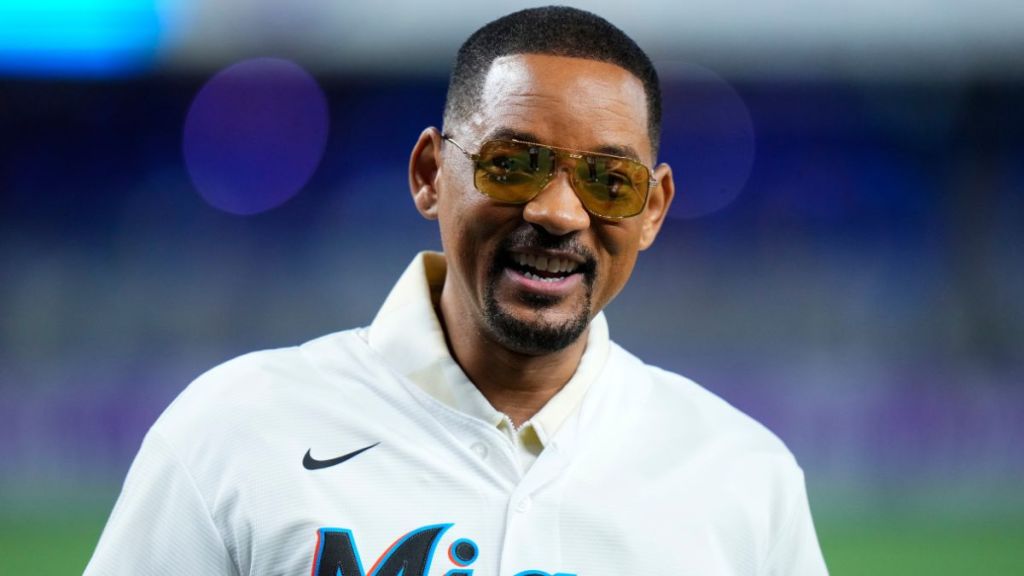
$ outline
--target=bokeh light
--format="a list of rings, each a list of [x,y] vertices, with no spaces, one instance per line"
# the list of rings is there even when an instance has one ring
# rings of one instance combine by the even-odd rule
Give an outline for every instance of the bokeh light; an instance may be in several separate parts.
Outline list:
[[[310,179],[322,158],[329,128],[327,100],[316,80],[300,66],[287,60],[275,58],[256,58],[237,63],[221,71],[205,84],[193,101],[185,122],[183,141],[184,159],[195,188],[210,205],[232,214],[251,215],[275,208],[293,197]]]
[[[669,81],[665,83],[662,149],[660,156],[673,166],[677,195],[670,211],[670,217],[688,219],[700,217],[721,210],[736,200],[748,180],[755,156],[755,135],[750,113],[742,98],[729,83],[713,71],[695,64],[670,64],[660,65]]]
[[[37,77],[107,77],[142,72],[153,63],[170,20],[169,16],[179,9],[157,5],[156,0],[5,0],[0,3],[0,74]]]

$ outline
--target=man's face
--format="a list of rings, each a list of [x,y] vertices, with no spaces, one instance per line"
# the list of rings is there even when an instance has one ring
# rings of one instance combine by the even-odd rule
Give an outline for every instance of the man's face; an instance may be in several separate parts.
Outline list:
[[[555,177],[531,202],[517,205],[498,202],[475,190],[473,182],[474,164],[453,146],[445,143],[436,178],[437,214],[449,268],[441,303],[450,324],[452,311],[484,336],[512,351],[534,355],[557,351],[577,340],[586,330],[591,319],[622,289],[631,274],[638,252],[652,243],[671,195],[671,184],[652,188],[647,212],[621,221],[605,221],[586,212],[568,181],[572,166],[558,165]],[[510,137],[564,148],[631,156],[650,167],[653,161],[648,134],[646,98],[641,80],[614,64],[583,59],[531,54],[502,57],[494,61],[483,86],[481,106],[466,124],[453,127],[451,136],[472,153],[486,140]],[[670,181],[668,166],[662,166],[654,177]]]

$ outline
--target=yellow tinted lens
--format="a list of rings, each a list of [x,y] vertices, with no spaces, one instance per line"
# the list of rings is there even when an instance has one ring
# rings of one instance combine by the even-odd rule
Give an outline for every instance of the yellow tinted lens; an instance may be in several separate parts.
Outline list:
[[[524,203],[536,196],[546,183],[552,171],[553,155],[550,149],[523,143],[496,140],[484,143],[476,159],[475,185],[480,191],[500,201],[515,203]]]
[[[644,208],[649,185],[649,176],[648,169],[638,162],[606,156],[587,155],[576,162],[574,184],[582,202],[588,210],[596,215],[611,218],[624,218],[639,214]]]

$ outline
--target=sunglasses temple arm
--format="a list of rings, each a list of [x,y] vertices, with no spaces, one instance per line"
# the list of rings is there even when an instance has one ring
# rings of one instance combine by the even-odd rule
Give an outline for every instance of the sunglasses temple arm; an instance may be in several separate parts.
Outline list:
[[[467,151],[453,139],[449,136],[445,134],[442,134],[442,139],[451,143],[461,152],[468,158],[475,161],[478,155],[472,154]]]

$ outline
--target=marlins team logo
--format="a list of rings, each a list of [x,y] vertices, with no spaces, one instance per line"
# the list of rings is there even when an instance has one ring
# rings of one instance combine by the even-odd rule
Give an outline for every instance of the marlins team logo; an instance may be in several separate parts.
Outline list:
[[[431,565],[438,542],[442,534],[450,528],[453,524],[437,524],[419,528],[399,538],[382,554],[368,572],[364,570],[351,530],[340,528],[322,528],[317,531],[317,541],[311,576],[426,576]],[[478,558],[478,547],[471,539],[456,539],[448,548],[448,559],[455,567],[447,572],[444,576],[473,576],[474,570],[468,567]],[[569,573],[551,573],[539,570],[524,570],[514,576],[577,576]]]

